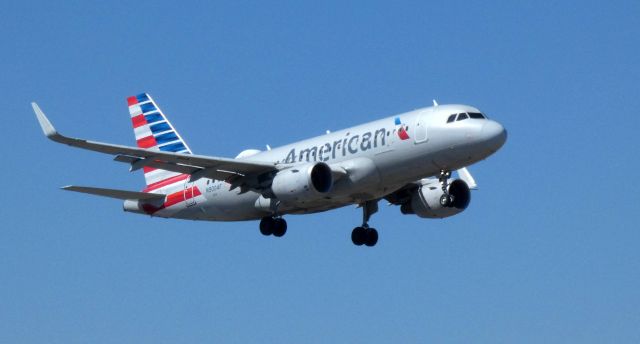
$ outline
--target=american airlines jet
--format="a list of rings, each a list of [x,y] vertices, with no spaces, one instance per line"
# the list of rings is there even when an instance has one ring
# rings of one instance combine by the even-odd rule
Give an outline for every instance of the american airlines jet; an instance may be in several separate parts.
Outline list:
[[[113,155],[116,161],[129,164],[131,171],[143,170],[147,186],[140,192],[81,186],[67,186],[62,189],[124,200],[124,211],[160,217],[212,221],[231,221],[260,220],[259,228],[262,235],[282,237],[288,228],[283,215],[317,213],[353,204],[362,207],[362,223],[353,229],[351,239],[355,245],[374,246],[378,240],[378,230],[369,226],[370,217],[378,211],[378,202],[383,199],[400,207],[401,214],[413,214],[423,218],[442,218],[455,215],[466,209],[470,202],[470,190],[478,187],[466,167],[490,156],[503,146],[507,137],[506,130],[497,122],[488,118],[476,108],[464,105],[435,105],[319,136],[277,148],[261,151],[252,149],[241,152],[235,159],[195,155],[149,94],[144,93],[127,99],[138,148],[68,137],[59,134],[35,102],[32,106],[42,129],[49,139],[71,146]],[[452,172],[457,172],[458,178],[452,178]]]

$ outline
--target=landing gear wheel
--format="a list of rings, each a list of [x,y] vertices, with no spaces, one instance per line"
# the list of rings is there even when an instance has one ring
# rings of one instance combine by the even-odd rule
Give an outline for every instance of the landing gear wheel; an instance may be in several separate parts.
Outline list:
[[[367,228],[365,234],[365,242],[364,242],[366,246],[371,247],[375,246],[378,240],[378,233],[376,229],[372,228]]]
[[[287,229],[287,225],[286,221],[282,218],[277,218],[273,220],[273,235],[277,237],[281,237],[285,234]]]
[[[439,203],[440,201],[441,206],[446,207],[450,207],[453,201],[451,196],[448,194],[443,194],[440,198]]]
[[[266,217],[262,218],[259,226],[261,234],[268,236],[272,234],[273,234],[274,223],[274,219],[271,217]]]
[[[352,241],[354,245],[360,246],[364,244],[366,239],[366,229],[362,227],[357,227],[353,229],[351,236]]]

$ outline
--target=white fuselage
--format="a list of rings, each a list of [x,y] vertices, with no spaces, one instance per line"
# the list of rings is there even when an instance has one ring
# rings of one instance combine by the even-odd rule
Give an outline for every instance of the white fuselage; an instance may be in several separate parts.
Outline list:
[[[347,177],[338,180],[326,197],[313,202],[295,206],[279,205],[278,214],[297,214],[323,211],[347,205],[381,198],[412,182],[436,175],[442,170],[456,170],[484,159],[499,149],[507,137],[503,127],[493,120],[470,118],[447,123],[448,116],[464,112],[481,112],[473,107],[462,105],[441,105],[416,110],[312,138],[240,158],[250,161],[273,162],[284,165],[301,165],[322,161],[334,168],[339,168],[347,172]],[[245,192],[223,181],[201,178],[193,182],[186,178],[150,191],[173,195],[178,198],[182,195],[184,201],[154,212],[153,216],[216,221],[233,221],[257,219],[269,215],[271,211],[259,193],[251,191]]]

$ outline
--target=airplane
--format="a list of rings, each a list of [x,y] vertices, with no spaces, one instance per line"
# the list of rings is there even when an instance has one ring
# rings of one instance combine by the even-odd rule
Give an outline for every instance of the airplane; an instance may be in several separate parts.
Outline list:
[[[467,167],[496,153],[506,142],[507,132],[501,124],[489,118],[478,109],[468,105],[440,105],[434,100],[433,105],[326,134],[265,151],[254,149],[244,150],[233,159],[194,154],[149,94],[143,93],[126,98],[138,147],[105,143],[64,136],[58,132],[36,103],[31,104],[46,137],[56,142],[79,148],[112,155],[116,161],[128,164],[131,172],[143,169],[146,186],[141,192],[81,186],[66,186],[61,189],[123,200],[123,211],[156,217],[212,221],[235,221],[258,220],[260,232],[266,236],[282,237],[287,232],[287,223],[283,215],[316,213],[351,205],[362,207],[362,224],[352,229],[351,238],[354,245],[375,246],[378,241],[378,231],[369,225],[370,217],[378,211],[378,202],[383,199],[399,207],[402,214],[412,214],[422,218],[443,218],[462,213],[470,204],[470,191],[478,188]],[[452,178],[452,172],[457,172],[458,178]]]

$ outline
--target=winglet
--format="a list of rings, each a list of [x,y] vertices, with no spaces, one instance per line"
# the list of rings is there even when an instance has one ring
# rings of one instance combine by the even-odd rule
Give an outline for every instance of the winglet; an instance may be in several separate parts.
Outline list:
[[[31,104],[34,111],[37,117],[39,123],[44,133],[48,138],[52,138],[58,136],[59,134],[37,104],[33,101]]]

